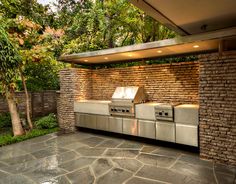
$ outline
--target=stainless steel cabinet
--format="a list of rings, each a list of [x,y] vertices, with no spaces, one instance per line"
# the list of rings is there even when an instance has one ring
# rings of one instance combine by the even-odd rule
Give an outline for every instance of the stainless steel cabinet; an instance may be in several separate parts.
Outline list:
[[[84,114],[76,113],[76,126],[87,128],[96,129],[96,116],[94,115]]]
[[[175,124],[173,122],[163,121],[157,121],[156,124],[156,139],[159,140],[167,141],[171,142],[175,142]]]
[[[122,118],[116,117],[109,117],[109,124],[108,128],[109,126],[109,131],[118,133],[122,133],[123,126],[122,125],[122,121],[123,123]]]
[[[148,138],[155,139],[156,137],[156,125],[155,121],[139,120],[138,121],[138,136]]]
[[[137,119],[127,118],[123,118],[123,134],[134,135],[138,135],[138,126]]]
[[[97,118],[96,121],[97,125],[96,123],[97,126],[95,127],[99,130],[101,130],[108,131],[109,127],[108,126],[108,116],[97,115],[96,118]]]
[[[196,146],[197,148],[198,144],[198,125],[190,125],[180,124],[176,124],[176,143],[178,143],[187,145]]]

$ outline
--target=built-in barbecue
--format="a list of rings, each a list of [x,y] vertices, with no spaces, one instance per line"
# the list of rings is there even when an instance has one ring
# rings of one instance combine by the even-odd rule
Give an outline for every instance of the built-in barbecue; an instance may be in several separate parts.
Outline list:
[[[134,117],[135,115],[135,104],[137,104],[141,103],[145,101],[145,97],[144,88],[142,87],[130,86],[128,87],[117,87],[115,90],[115,91],[112,96],[112,101],[109,105],[109,111],[112,116],[121,116]]]

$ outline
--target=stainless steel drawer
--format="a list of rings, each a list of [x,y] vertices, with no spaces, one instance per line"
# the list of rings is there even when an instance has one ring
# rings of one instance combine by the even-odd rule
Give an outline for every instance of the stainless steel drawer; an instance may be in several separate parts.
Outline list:
[[[143,137],[155,139],[156,137],[156,125],[155,121],[139,120],[138,121],[138,136]]]
[[[189,145],[197,147],[198,145],[198,126],[196,125],[190,125],[180,124],[176,124],[176,143],[185,144],[185,145]]]
[[[125,118],[123,118],[123,134],[134,135],[138,135],[138,126],[137,119]]]
[[[157,140],[161,140],[171,142],[175,142],[175,124],[173,122],[163,121],[156,121],[156,138]]]
[[[97,125],[96,127],[99,131],[100,130],[108,131],[109,127],[108,126],[108,116],[104,116],[99,115],[95,116],[97,117],[96,121]]]
[[[113,132],[122,133],[123,126],[122,125],[122,121],[123,123],[122,118],[116,117],[109,117],[109,123],[108,128],[109,126],[109,131]]]
[[[95,115],[83,114],[77,114],[76,112],[76,126],[87,128],[96,129],[96,117]]]

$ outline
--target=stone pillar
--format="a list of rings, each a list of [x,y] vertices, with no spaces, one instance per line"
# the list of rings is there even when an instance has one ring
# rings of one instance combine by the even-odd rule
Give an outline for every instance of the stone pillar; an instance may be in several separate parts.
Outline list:
[[[199,86],[200,108],[200,154],[201,158],[203,158],[232,165],[236,165],[236,52],[227,52],[221,57],[219,57],[218,53],[201,55],[200,58],[200,81]]]
[[[73,68],[68,68],[60,71],[60,90],[58,100],[57,110],[58,114],[58,120],[60,129],[64,132],[67,133],[75,131],[75,122],[74,105],[74,101],[77,100],[90,99],[91,97],[91,89],[92,91],[91,84],[91,73],[89,69]]]

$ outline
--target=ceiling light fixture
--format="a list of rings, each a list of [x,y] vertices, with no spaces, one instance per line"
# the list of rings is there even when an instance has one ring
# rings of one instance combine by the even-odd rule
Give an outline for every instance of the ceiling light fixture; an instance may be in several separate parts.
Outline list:
[[[157,53],[162,53],[162,51],[161,50],[157,50]]]
[[[194,45],[193,48],[199,48],[199,45]]]
[[[108,60],[108,57],[104,57],[105,60]]]
[[[127,56],[131,57],[134,55],[130,54]]]
[[[88,62],[88,60],[84,60],[84,62]]]

